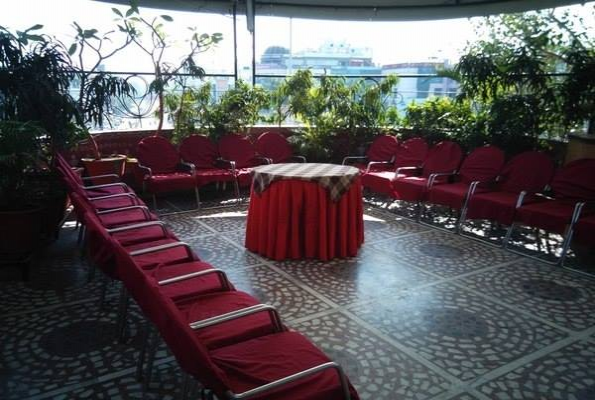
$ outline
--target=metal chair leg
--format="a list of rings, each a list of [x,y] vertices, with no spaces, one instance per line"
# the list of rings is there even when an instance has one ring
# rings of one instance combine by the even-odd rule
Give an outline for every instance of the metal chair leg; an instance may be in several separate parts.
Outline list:
[[[108,283],[109,282],[109,278],[105,275],[103,275],[101,285],[99,301],[99,306],[100,310],[103,310],[105,306],[105,301]]]
[[[236,194],[237,203],[240,204],[241,202],[240,194],[240,190],[239,183],[237,178],[235,178],[234,182],[235,196]]]
[[[201,206],[199,190],[198,187],[195,187],[195,195],[197,206],[196,210],[200,210]]]
[[[154,194],[152,194],[152,198],[153,206],[156,213],[157,211],[157,202],[156,195]]]
[[[136,377],[137,381],[143,381],[144,379],[143,369],[146,357],[149,338],[151,327],[149,322],[146,320],[142,327],[141,338],[141,346],[138,357],[137,364],[136,373]]]
[[[77,244],[78,245],[80,246],[83,243],[85,235],[85,226],[83,225],[81,225],[81,229],[78,231]]]
[[[152,377],[153,370],[155,358],[159,341],[159,336],[155,330],[151,329],[149,333],[147,352],[147,362],[143,384],[143,388],[146,390],[150,384]]]
[[[117,327],[117,338],[120,343],[124,343],[125,340],[126,320],[129,302],[127,290],[123,284],[120,291],[120,297],[118,310]]]
[[[502,246],[503,248],[507,248],[510,240],[512,236],[512,234],[516,224],[514,223],[512,223],[508,229],[505,237],[503,241]]]

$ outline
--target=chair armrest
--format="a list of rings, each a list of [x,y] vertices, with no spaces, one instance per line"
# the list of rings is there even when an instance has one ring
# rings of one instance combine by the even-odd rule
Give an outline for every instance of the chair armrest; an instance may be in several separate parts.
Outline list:
[[[190,170],[189,171],[194,177],[196,174],[196,168],[194,164],[189,162],[181,161],[179,165]]]
[[[113,187],[120,186],[127,190],[128,191],[130,191],[128,185],[122,182],[118,182],[114,183],[106,184],[87,186],[86,186],[81,187],[85,190],[101,189],[102,188]]]
[[[133,251],[129,253],[131,257],[154,253],[178,247],[185,247],[188,255],[192,260],[196,260],[196,257],[190,246],[184,242],[175,242],[161,245]]]
[[[351,400],[351,395],[349,391],[349,388],[346,377],[340,365],[333,361],[321,364],[316,366],[276,380],[238,394],[233,393],[229,391],[227,393],[230,398],[240,400],[249,398],[255,396],[260,395],[264,392],[281,387],[282,386],[312,375],[317,374],[328,369],[335,369],[339,377],[344,400]]]
[[[222,163],[224,164],[228,164],[228,165],[231,170],[233,175],[235,176],[236,174],[236,165],[235,161],[228,160],[221,158],[220,157],[217,161]]]
[[[98,215],[103,215],[107,214],[120,212],[125,211],[129,211],[135,209],[139,209],[144,212],[143,213],[147,219],[150,219],[150,213],[147,206],[135,205],[133,206],[123,207],[106,210],[98,211],[95,213]]]
[[[405,167],[400,167],[396,168],[395,173],[397,176],[401,171],[412,170],[419,170],[423,168],[420,166],[403,166]]]
[[[388,164],[392,164],[394,162],[392,161],[370,161],[369,163],[368,161],[367,167],[365,171],[367,173],[369,172],[372,165]]]
[[[138,198],[134,193],[119,193],[117,194],[107,195],[103,196],[99,196],[89,197],[89,201],[93,201],[109,199],[113,198],[124,197],[128,197],[135,201],[135,203]]]
[[[296,159],[303,163],[307,163],[306,157],[298,155],[294,155],[290,158]]]
[[[367,156],[348,156],[343,158],[342,165],[347,165],[347,161],[350,160],[363,159],[367,159]]]
[[[140,229],[147,227],[157,226],[161,227],[165,237],[169,233],[166,228],[166,225],[161,221],[151,221],[129,225],[124,226],[105,230],[110,234]]]
[[[81,177],[82,182],[100,178],[113,178],[119,181],[121,177],[116,174],[104,174],[102,175],[97,175],[93,176]]]
[[[272,164],[273,162],[271,158],[269,158],[261,156],[257,156],[253,158],[255,159],[264,161],[265,164]]]
[[[230,291],[233,287],[224,271],[220,269],[216,269],[212,268],[212,269],[205,270],[187,274],[164,280],[158,281],[158,285],[163,286],[176,283],[194,278],[201,277],[213,274],[217,274],[223,290]]]
[[[446,176],[453,176],[457,175],[457,171],[451,171],[453,172],[437,173],[431,174],[428,178],[427,185],[427,189],[430,189],[434,184],[436,180],[436,178]]]
[[[152,170],[151,168],[140,164],[141,163],[137,163],[137,168],[139,168],[145,172],[145,180],[147,176],[147,174],[149,178],[150,177],[153,175]]]
[[[213,317],[198,321],[193,322],[189,324],[191,329],[196,330],[205,328],[226,322],[262,312],[268,312],[275,329],[279,332],[283,331],[286,329],[282,324],[280,316],[276,310],[272,305],[262,304],[252,306]]]

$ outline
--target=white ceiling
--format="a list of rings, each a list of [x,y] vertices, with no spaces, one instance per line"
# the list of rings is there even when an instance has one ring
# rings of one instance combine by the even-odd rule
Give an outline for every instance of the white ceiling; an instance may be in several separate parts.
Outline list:
[[[379,0],[367,1],[345,0],[255,0],[256,15],[278,16],[321,19],[348,20],[371,20],[384,21],[441,19],[462,17],[479,16],[510,12],[517,12],[583,3],[579,0]],[[203,12],[226,13],[231,11],[233,0],[137,0],[140,6],[177,10]],[[239,0],[238,5],[238,13],[245,13],[245,0]],[[113,3],[128,4],[128,0],[98,0]]]

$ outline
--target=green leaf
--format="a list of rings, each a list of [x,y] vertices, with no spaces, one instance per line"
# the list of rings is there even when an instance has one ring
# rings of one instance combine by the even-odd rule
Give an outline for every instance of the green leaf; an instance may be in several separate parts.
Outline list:
[[[128,9],[126,13],[126,17],[129,17],[135,13],[135,9],[131,8],[129,9]]]
[[[123,15],[120,10],[116,8],[112,8],[111,10],[112,10],[114,14],[118,15],[119,17],[123,17]]]
[[[37,25],[34,25],[26,30],[25,32],[28,32],[34,30],[38,30],[43,28],[43,25],[39,24],[35,24]]]
[[[171,16],[167,15],[161,15],[161,18],[165,20],[165,21],[172,22],[173,22],[173,18]]]
[[[78,47],[77,43],[74,43],[69,47],[68,51],[69,55],[73,56],[76,52]]]

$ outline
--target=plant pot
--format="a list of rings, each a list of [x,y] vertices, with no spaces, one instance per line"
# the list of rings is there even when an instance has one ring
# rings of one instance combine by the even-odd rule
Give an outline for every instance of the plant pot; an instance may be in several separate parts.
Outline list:
[[[88,176],[93,176],[109,174],[115,174],[119,177],[123,176],[125,171],[127,156],[125,155],[116,155],[108,157],[102,157],[101,159],[83,158],[82,161]],[[91,180],[93,185],[97,185],[111,183],[114,181],[109,178],[99,178]]]
[[[43,207],[37,207],[16,211],[0,211],[0,236],[2,239],[0,242],[0,263],[5,264],[17,265],[19,264],[24,265],[23,274],[24,280],[28,279],[28,266],[31,259],[35,252],[40,249],[42,245]]]

